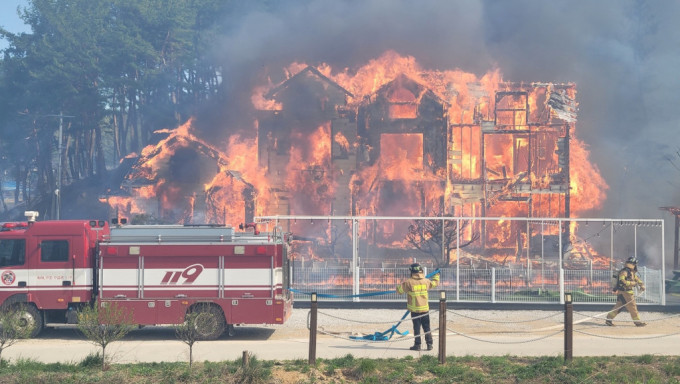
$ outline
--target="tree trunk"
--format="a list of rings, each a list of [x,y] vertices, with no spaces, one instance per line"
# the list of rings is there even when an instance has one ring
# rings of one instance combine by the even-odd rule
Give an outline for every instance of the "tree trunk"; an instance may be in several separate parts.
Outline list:
[[[120,133],[118,124],[117,113],[115,108],[112,114],[113,135],[114,147],[114,158],[112,159],[115,164],[121,158]]]
[[[52,167],[52,151],[51,139],[53,138],[53,134],[52,130],[44,129],[43,134],[38,136],[36,143],[37,162],[38,174],[38,190],[40,195],[52,196],[55,188],[55,179]]]
[[[141,149],[139,135],[137,127],[137,116],[135,96],[134,91],[131,91],[130,97],[128,99],[129,104],[128,109],[128,115],[127,119],[126,124],[130,133],[131,139],[131,151],[139,153]]]
[[[94,131],[88,131],[85,135],[87,139],[87,147],[86,168],[88,177],[93,177],[95,172],[94,165],[92,162],[95,154],[95,148]]]
[[[102,141],[102,132],[101,128],[98,124],[94,131],[95,136],[96,156],[96,167],[97,177],[103,180],[106,174],[106,162],[105,162],[103,146]]]
[[[0,171],[0,201],[2,204],[2,205],[4,212],[8,212],[8,208],[5,201],[4,190],[2,187],[3,183],[2,171],[1,173]]]

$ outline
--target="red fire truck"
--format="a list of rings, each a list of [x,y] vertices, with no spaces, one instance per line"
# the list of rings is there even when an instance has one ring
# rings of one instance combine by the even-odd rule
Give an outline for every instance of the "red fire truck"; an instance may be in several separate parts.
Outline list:
[[[77,310],[98,301],[103,305],[113,303],[132,314],[133,322],[140,325],[166,325],[183,323],[187,312],[200,311],[204,321],[216,325],[200,335],[201,339],[215,339],[226,331],[232,336],[236,324],[283,324],[292,312],[292,295],[289,290],[288,236],[279,230],[259,233],[255,224],[247,224],[240,232],[229,226],[205,225],[109,225],[106,221],[88,220],[34,221],[38,213],[27,212],[28,222],[3,223],[0,230],[0,301],[3,307],[15,305],[23,309],[23,317],[34,326],[34,337],[46,326],[77,323]]]

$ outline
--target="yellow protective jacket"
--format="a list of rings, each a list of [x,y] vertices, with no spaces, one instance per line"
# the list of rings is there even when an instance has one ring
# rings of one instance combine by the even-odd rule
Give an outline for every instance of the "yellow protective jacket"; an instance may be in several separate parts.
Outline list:
[[[618,272],[618,280],[617,291],[621,291],[633,294],[633,289],[637,286],[642,290],[646,289],[645,288],[644,284],[634,269],[632,269],[627,266]]]
[[[412,276],[397,286],[397,292],[401,294],[407,293],[407,309],[412,312],[419,313],[429,311],[428,294],[428,290],[439,285],[439,274],[435,275],[432,280],[425,278],[424,273],[420,273],[412,274]]]

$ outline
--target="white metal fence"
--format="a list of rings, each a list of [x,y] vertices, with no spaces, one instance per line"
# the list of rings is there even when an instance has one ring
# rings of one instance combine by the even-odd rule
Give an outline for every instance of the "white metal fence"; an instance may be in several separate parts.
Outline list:
[[[575,303],[612,303],[616,300],[611,289],[611,278],[631,255],[638,258],[641,278],[645,281],[647,290],[639,296],[638,302],[665,305],[664,232],[663,220],[558,218],[426,217],[294,216],[257,217],[260,224],[269,228],[276,226],[291,234],[291,287],[299,292],[324,294],[325,300],[350,301],[397,301],[405,299],[394,293],[371,296],[374,292],[392,291],[408,275],[408,265],[416,261],[431,271],[441,266],[442,289],[446,291],[448,300],[476,302],[522,302],[545,303],[563,302],[565,292],[571,292]],[[431,297],[436,300],[439,295],[435,289]],[[296,293],[298,300],[305,294]]]
[[[562,278],[559,270],[534,271],[525,269],[459,269],[458,279],[454,268],[445,268],[440,270],[440,286],[430,291],[430,299],[434,301],[438,300],[440,290],[446,291],[448,301],[460,302],[519,303],[561,303],[565,292],[572,293],[573,302],[599,304],[616,302],[616,296],[612,293],[611,282],[612,275],[609,270],[562,270]],[[291,287],[295,290],[295,300],[306,300],[311,292],[322,295],[324,301],[365,301],[386,302],[405,301],[404,296],[396,293],[396,286],[408,277],[408,268],[358,268],[359,286],[354,288],[354,276],[348,268],[297,268],[292,271]],[[643,267],[638,271],[646,286],[646,290],[637,297],[638,304],[661,304],[663,295],[661,271]],[[377,295],[373,294],[386,291],[394,292]]]

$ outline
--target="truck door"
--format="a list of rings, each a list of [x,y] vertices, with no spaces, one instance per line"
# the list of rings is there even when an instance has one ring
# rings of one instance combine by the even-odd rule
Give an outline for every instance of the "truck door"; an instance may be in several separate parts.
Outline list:
[[[18,239],[4,238],[0,240],[0,303],[3,303],[8,298],[15,295],[26,295],[28,292],[27,286],[28,276],[28,271],[26,263],[26,239]]]
[[[29,258],[30,262],[29,281],[28,288],[34,299],[42,309],[65,309],[72,300],[74,280],[76,250],[74,248],[76,241],[72,236],[51,237],[39,236],[37,245],[33,251],[34,255]]]

